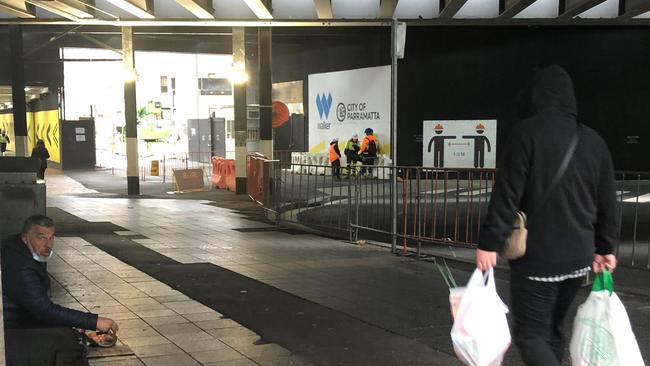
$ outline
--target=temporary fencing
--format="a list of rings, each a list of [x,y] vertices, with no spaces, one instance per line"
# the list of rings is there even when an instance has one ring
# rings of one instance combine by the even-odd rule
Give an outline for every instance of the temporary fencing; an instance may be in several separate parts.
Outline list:
[[[328,165],[271,162],[267,160],[265,170],[267,185],[256,175],[257,201],[276,213],[277,220],[301,224],[355,242],[367,240],[394,244],[393,250],[424,254],[454,248],[476,248],[481,224],[485,220],[490,196],[495,181],[496,169],[447,169],[403,166],[399,167],[371,166],[372,171],[362,166],[342,167],[342,180],[332,177],[332,167]],[[650,183],[650,173],[640,172],[617,172],[619,241],[616,249],[621,265],[650,269]]]
[[[273,192],[276,186],[273,180],[275,175],[274,169],[280,161],[267,159],[261,154],[258,153],[248,154],[246,164],[247,174],[246,187],[247,193],[252,200],[267,208],[276,210],[272,200],[275,196]]]
[[[351,197],[355,204],[354,217],[351,224],[356,239],[361,235],[368,236],[369,232],[384,238],[397,237],[397,245],[403,252],[413,248],[421,255],[423,246],[439,244],[470,248],[476,243],[481,223],[487,211],[488,197],[494,183],[495,169],[448,169],[413,167],[375,167],[373,173],[378,179],[365,179],[360,177],[355,180],[355,196]],[[390,207],[392,190],[389,178],[382,178],[397,176],[396,193],[395,198],[396,216]],[[394,227],[388,225],[390,221]]]
[[[212,166],[210,153],[206,152],[181,152],[179,153],[168,153],[156,155],[142,155],[138,157],[139,171],[140,179],[144,181],[160,181],[166,183],[168,182],[173,185],[173,171],[183,169],[203,169],[205,181],[210,182],[212,173]],[[96,152],[96,166],[103,169],[110,170],[112,174],[126,175],[127,161],[127,156],[122,153],[118,153],[111,151],[98,149]]]
[[[633,267],[650,269],[650,172],[622,171],[616,173],[617,189],[619,241],[616,249],[616,253],[619,264],[628,265]]]
[[[212,172],[211,181],[213,186],[222,189],[227,189],[234,192],[236,188],[235,183],[235,159],[227,159],[220,157],[212,157]]]

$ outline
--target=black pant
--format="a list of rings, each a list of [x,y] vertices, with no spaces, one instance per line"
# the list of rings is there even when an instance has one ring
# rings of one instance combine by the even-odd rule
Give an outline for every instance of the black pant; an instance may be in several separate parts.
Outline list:
[[[331,162],[332,168],[332,175],[340,179],[340,168],[341,164],[340,163],[340,159],[338,159],[336,160]]]
[[[557,366],[561,365],[564,354],[563,324],[565,316],[581,285],[583,278],[570,279],[560,282],[543,282],[530,280],[522,276],[511,274],[511,309],[514,319],[514,331],[513,336],[514,342],[519,350],[526,366]]]
[[[80,333],[68,327],[50,327],[44,328],[5,329],[5,341],[7,366],[88,366],[86,347],[80,343]]]
[[[375,162],[375,156],[367,155],[362,155],[361,157],[362,165],[364,166],[361,170],[361,174],[366,174],[366,170],[370,176],[371,174],[372,176],[372,167],[370,166],[373,166]]]
[[[37,177],[40,179],[44,179],[45,170],[47,169],[47,164],[42,164],[39,168],[39,169],[37,173]]]

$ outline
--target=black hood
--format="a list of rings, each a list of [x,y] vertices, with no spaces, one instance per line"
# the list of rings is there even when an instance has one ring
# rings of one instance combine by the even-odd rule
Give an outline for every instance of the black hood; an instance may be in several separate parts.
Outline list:
[[[536,71],[529,86],[520,97],[518,112],[520,118],[525,118],[545,112],[565,113],[577,117],[577,105],[572,80],[566,71],[560,66],[554,65]]]

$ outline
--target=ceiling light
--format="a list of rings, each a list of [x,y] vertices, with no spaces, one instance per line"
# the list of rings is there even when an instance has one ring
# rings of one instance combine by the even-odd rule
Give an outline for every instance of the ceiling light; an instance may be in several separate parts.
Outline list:
[[[155,19],[155,16],[139,6],[136,5],[127,0],[107,0],[112,4],[133,15],[139,18],[144,19]]]
[[[273,16],[268,9],[261,0],[243,0],[255,14],[259,19],[273,19]]]
[[[233,65],[229,78],[232,83],[237,85],[246,83],[248,80],[248,75],[246,72],[245,67],[245,63],[243,62],[235,62]]]
[[[29,87],[24,87],[24,91],[26,92],[32,89]]]

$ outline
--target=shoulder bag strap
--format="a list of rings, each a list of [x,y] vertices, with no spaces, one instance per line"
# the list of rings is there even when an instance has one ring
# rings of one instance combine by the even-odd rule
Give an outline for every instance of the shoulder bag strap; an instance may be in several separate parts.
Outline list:
[[[544,206],[548,200],[550,194],[556,187],[559,183],[566,172],[568,168],[570,162],[574,154],[579,141],[579,137],[581,129],[580,123],[578,121],[577,125],[577,129],[573,136],[567,151],[561,163],[560,167],[556,173],[549,187],[545,193],[542,200],[540,205],[538,207],[534,207],[532,211],[528,215],[527,221],[529,221],[531,216],[540,208]]]

